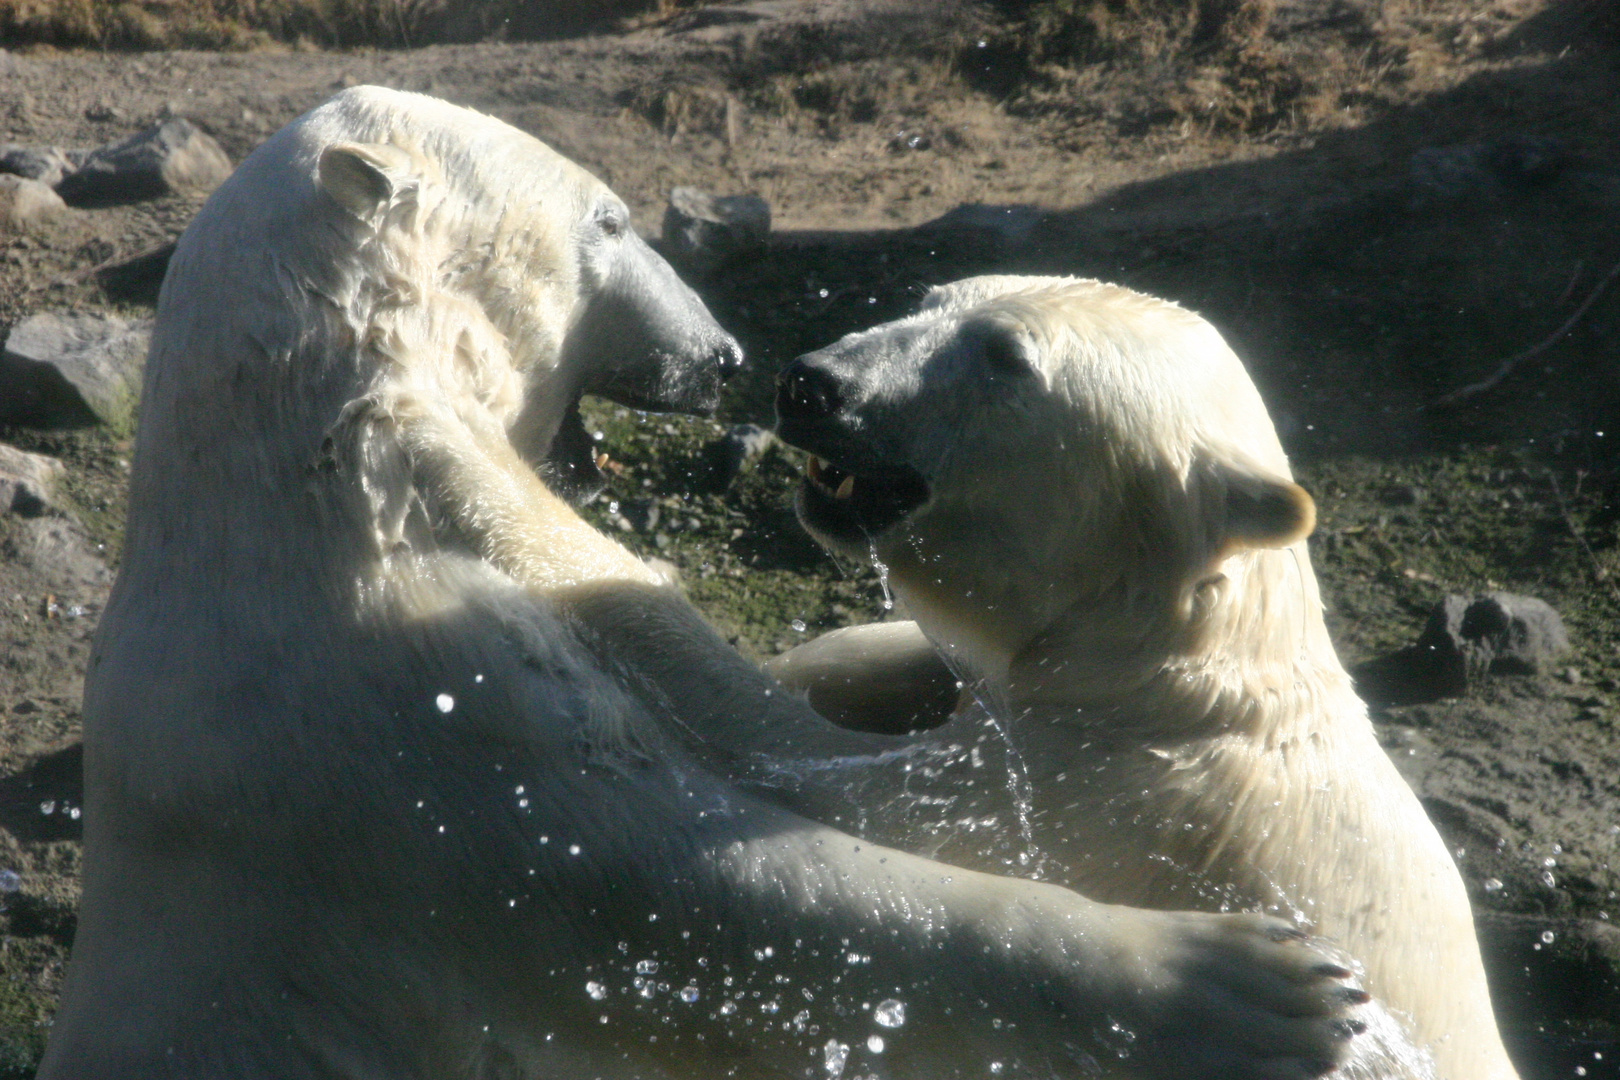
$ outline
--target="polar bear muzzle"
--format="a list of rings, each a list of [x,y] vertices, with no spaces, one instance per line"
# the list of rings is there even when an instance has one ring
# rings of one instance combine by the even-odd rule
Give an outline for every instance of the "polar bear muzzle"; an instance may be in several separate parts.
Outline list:
[[[836,373],[814,363],[814,354],[794,360],[778,377],[776,406],[778,434],[787,442],[812,454],[796,499],[796,509],[803,525],[832,546],[856,545],[856,555],[863,555],[865,545],[896,525],[929,500],[930,489],[922,475],[905,463],[892,460],[840,417],[845,391]]]

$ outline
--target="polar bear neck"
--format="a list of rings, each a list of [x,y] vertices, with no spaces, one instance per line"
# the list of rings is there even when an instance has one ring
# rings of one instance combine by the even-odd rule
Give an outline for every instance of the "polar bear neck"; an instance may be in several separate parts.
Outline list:
[[[1280,550],[1250,549],[1225,560],[1218,574],[1188,587],[1177,611],[1155,620],[1129,620],[1092,609],[1058,619],[1015,658],[1004,680],[990,679],[1011,711],[1040,713],[1060,722],[1065,717],[1109,716],[1109,726],[1128,725],[1134,736],[1163,735],[1193,740],[1236,733],[1267,743],[1296,736],[1324,713],[1350,708],[1364,711],[1332,646],[1322,615],[1320,594],[1303,542]]]

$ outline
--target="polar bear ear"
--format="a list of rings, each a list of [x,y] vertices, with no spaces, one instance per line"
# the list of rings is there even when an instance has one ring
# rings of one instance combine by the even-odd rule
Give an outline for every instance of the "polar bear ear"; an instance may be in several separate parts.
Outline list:
[[[369,217],[382,207],[394,203],[406,189],[416,186],[415,162],[411,154],[401,148],[385,144],[340,143],[324,149],[319,160],[318,173],[320,187],[351,214],[361,218]]]
[[[1282,548],[1309,535],[1314,529],[1316,517],[1314,501],[1304,489],[1288,479],[1238,465],[1223,463],[1216,468],[1224,489],[1224,516],[1220,545],[1223,556],[1242,548]]]

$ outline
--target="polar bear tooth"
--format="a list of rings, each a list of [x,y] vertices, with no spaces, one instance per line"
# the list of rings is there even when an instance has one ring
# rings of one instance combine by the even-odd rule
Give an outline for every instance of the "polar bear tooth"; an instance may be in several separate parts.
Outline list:
[[[855,476],[849,475],[840,483],[835,493],[835,497],[839,499],[847,499],[852,496],[855,484]]]

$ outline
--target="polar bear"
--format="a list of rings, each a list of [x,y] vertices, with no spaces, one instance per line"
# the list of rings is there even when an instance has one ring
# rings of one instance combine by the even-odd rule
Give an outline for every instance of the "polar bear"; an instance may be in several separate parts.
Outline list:
[[[82,908],[75,949],[40,1077],[829,1077],[860,1069],[895,1077],[1008,1076],[1303,1077],[1328,1071],[1354,1043],[1366,997],[1331,954],[1267,916],[1150,911],[1096,902],[1054,885],[954,868],[840,833],[727,772],[734,759],[683,724],[580,615],[615,595],[674,595],[658,575],[582,522],[537,473],[566,486],[591,479],[572,406],[589,389],[646,407],[706,408],[737,347],[629,229],[622,201],[541,143],[492,119],[420,96],[362,87],[342,93],[271,138],[211,198],[180,242],[161,294],[139,427],[122,570],[97,636],[85,692],[86,820]]]
[[[937,653],[968,686],[975,701],[926,737],[939,768],[909,771],[905,814],[939,817],[933,852],[948,861],[982,866],[1016,852],[1026,865],[1093,898],[1140,906],[1292,911],[1366,963],[1366,987],[1398,1016],[1442,1080],[1511,1080],[1515,1075],[1496,1029],[1464,886],[1440,837],[1382,750],[1329,640],[1305,541],[1315,522],[1313,501],[1295,482],[1265,409],[1241,362],[1206,321],[1173,304],[1094,280],[985,276],[934,289],[916,315],[854,335],[792,363],[778,382],[779,435],[813,455],[797,500],[801,521],[832,551],[883,564],[897,599],[917,621],[849,629],[806,644],[769,665],[781,681],[846,710],[895,677],[925,685],[928,656]],[[876,817],[896,811],[892,781],[860,797]],[[866,724],[879,729],[895,721],[893,700],[876,694]],[[973,767],[990,759],[1013,776],[1012,796]],[[898,828],[866,822],[871,836]]]

